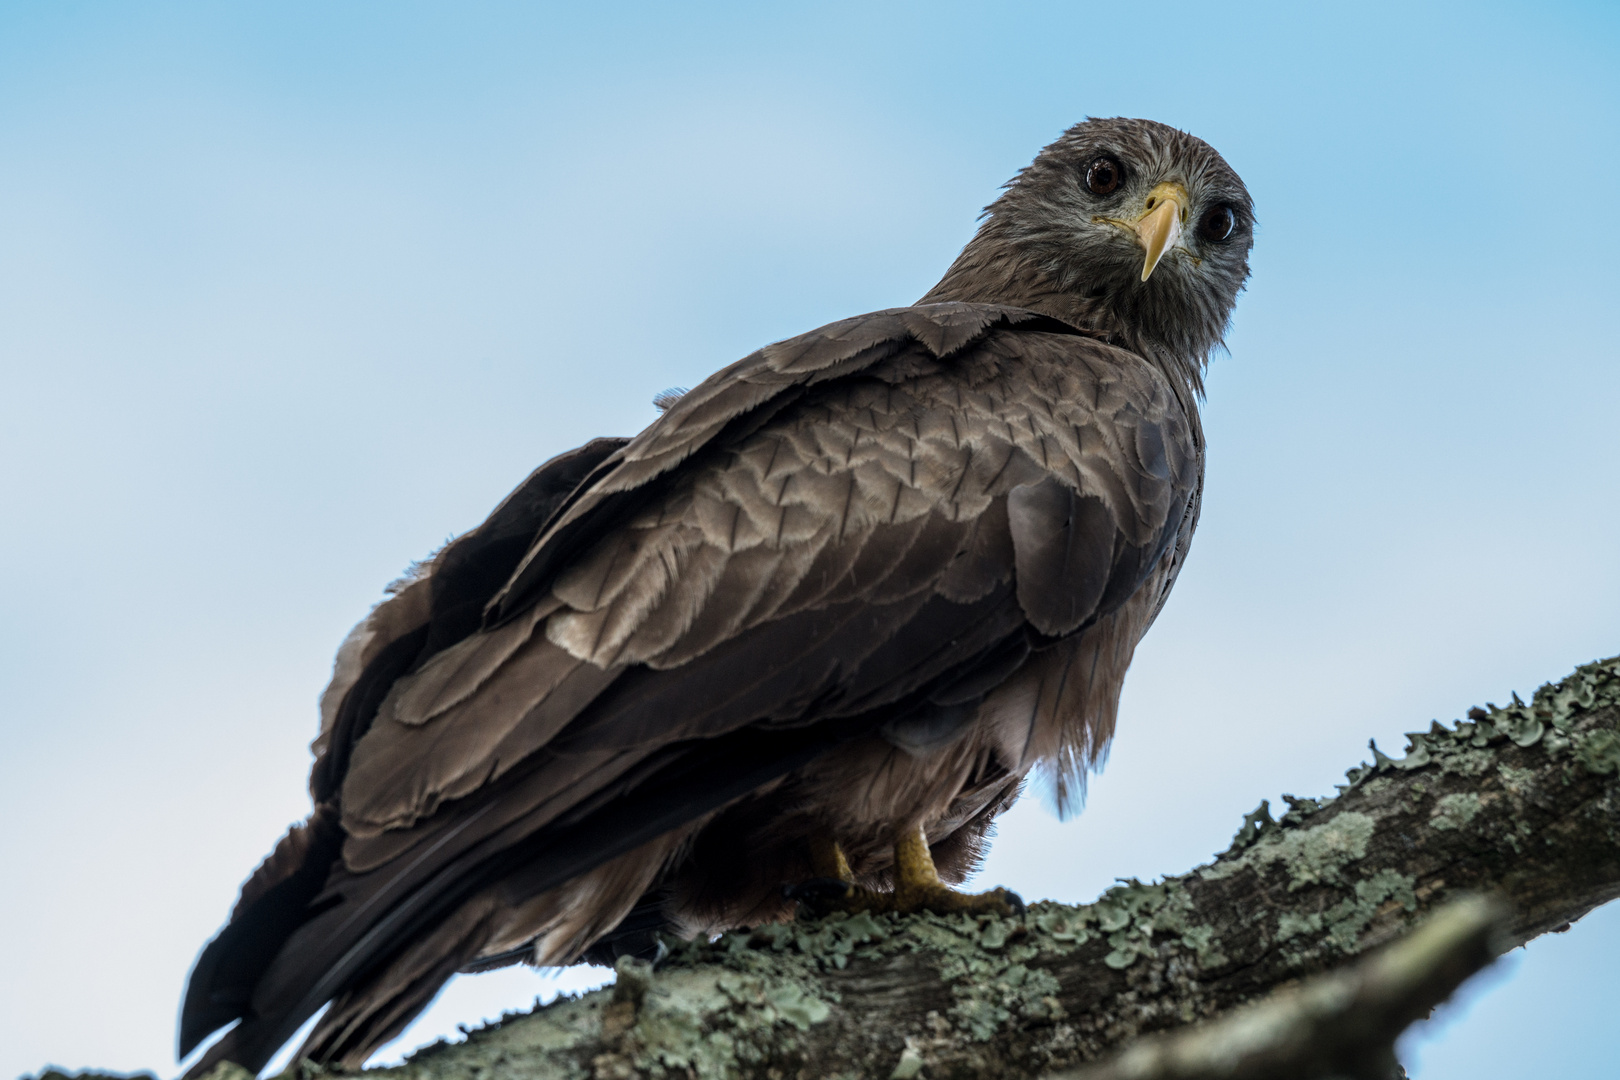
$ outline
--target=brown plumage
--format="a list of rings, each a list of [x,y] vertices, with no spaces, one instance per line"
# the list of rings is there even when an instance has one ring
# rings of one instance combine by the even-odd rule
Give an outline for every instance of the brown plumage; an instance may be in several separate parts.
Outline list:
[[[600,439],[543,465],[485,521],[422,566],[343,643],[323,709],[311,786],[315,810],[252,875],[227,926],[198,959],[181,1018],[182,1055],[217,1027],[239,1020],[192,1071],[227,1059],[258,1070],[310,1015],[331,1002],[300,1055],[355,1066],[409,1022],[451,974],[523,959],[547,966],[647,949],[655,932],[690,935],[792,916],[781,885],[812,877],[811,839],[834,837],[865,885],[884,886],[897,833],[922,826],[943,876],[960,881],[978,858],[984,831],[1038,765],[1064,790],[1109,741],[1125,667],[1175,581],[1197,519],[1204,447],[1196,408],[1204,363],[1220,340],[1246,274],[1253,215],[1242,182],[1205,143],[1156,123],[1106,119],[1073,127],[1007,187],[962,255],[920,304],[852,318],[758,351],[677,398],[635,439]],[[1169,237],[1161,261],[1147,238],[1153,221]]]

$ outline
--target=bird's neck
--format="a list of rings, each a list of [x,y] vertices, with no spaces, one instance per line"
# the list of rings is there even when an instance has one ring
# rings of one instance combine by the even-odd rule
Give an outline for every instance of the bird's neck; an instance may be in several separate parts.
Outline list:
[[[1184,346],[1178,349],[1119,314],[1110,297],[1092,295],[1091,283],[1065,280],[1030,257],[1019,245],[1001,241],[987,228],[972,240],[942,278],[918,303],[956,302],[987,303],[1022,308],[1048,315],[1077,327],[1101,332],[1111,343],[1141,355],[1160,368],[1178,392],[1185,387],[1189,401],[1202,398],[1206,350],[1196,356]]]

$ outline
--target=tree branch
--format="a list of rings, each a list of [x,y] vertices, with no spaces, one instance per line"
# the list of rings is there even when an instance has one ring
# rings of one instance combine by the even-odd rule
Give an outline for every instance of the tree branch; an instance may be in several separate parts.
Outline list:
[[[1504,905],[1504,947],[1562,928],[1620,891],[1620,658],[1585,666],[1524,704],[1470,710],[1467,721],[1415,735],[1400,761],[1378,752],[1329,800],[1295,799],[1277,822],[1264,804],[1246,819],[1231,848],[1208,865],[1155,884],[1126,883],[1084,907],[1036,903],[1023,918],[857,915],[729,933],[713,943],[680,944],[656,972],[625,962],[617,986],[553,1004],[472,1033],[464,1044],[430,1046],[396,1069],[371,1072],[375,1080],[465,1080],[492,1075],[537,1080],[663,1076],[726,1077],[1023,1078],[1098,1061],[1149,1034],[1205,1020],[1348,961],[1409,931],[1433,909],[1470,893],[1492,894]]]
[[[1382,1080],[1404,1076],[1395,1058],[1394,1043],[1407,1026],[1442,1002],[1468,977],[1492,962],[1501,950],[1501,933],[1508,911],[1498,902],[1477,896],[1448,904],[1410,935],[1347,968],[1314,976],[1301,985],[1286,987],[1206,1024],[1141,1040],[1104,1065],[1053,1076],[1048,1080],[1329,1080],[1335,1078]]]

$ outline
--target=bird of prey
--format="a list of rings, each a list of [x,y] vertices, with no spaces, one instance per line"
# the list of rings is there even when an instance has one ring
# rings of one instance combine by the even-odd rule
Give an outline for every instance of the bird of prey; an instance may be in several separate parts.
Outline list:
[[[1239,177],[1206,142],[1155,122],[1104,118],[1073,126],[1008,183],[944,278],[915,305],[856,316],[760,349],[675,399],[635,438],[600,438],[543,464],[476,528],[453,541],[392,590],[343,643],[325,696],[310,785],[314,807],[246,881],[228,924],[203,950],[191,974],[178,1033],[182,1057],[218,1028],[234,1023],[191,1072],[228,1060],[256,1071],[323,1006],[300,1057],[354,1067],[403,1029],[453,974],[520,961],[547,966],[652,952],[660,934],[690,937],[794,916],[794,889],[852,909],[1009,910],[1017,899],[1002,889],[975,897],[950,890],[977,862],[987,828],[1036,767],[1068,793],[1111,738],[1124,671],[1182,566],[1198,515],[1203,471],[1202,376],[1248,274],[1253,204]]]

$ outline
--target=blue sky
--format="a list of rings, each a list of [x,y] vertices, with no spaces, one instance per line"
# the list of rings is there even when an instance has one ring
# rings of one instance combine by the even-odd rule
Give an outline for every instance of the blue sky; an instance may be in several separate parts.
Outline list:
[[[339,640],[406,564],[477,522],[534,464],[593,435],[638,431],[658,390],[692,383],[756,347],[837,317],[912,301],[939,277],[1002,182],[1083,115],[1146,115],[1211,141],[1246,178],[1260,213],[1252,283],[1209,381],[1207,509],[1185,574],[1132,671],[1113,754],[1079,819],[1060,824],[1033,801],[1012,811],[982,878],[1034,896],[1087,901],[1117,877],[1181,872],[1221,849],[1260,797],[1325,794],[1376,736],[1380,744],[1620,650],[1620,461],[1615,182],[1620,169],[1620,14],[1602,4],[1117,4],[715,5],[6,3],[0,6],[0,771],[0,855],[12,885],[0,899],[0,1076],[58,1066],[173,1071],[173,1018],[186,971],[250,868],[307,805],[303,786],[318,694]],[[1620,912],[1605,910],[1518,953],[1408,1045],[1419,1079],[1613,1075]],[[459,980],[390,1055],[555,991],[557,981],[522,970]]]

